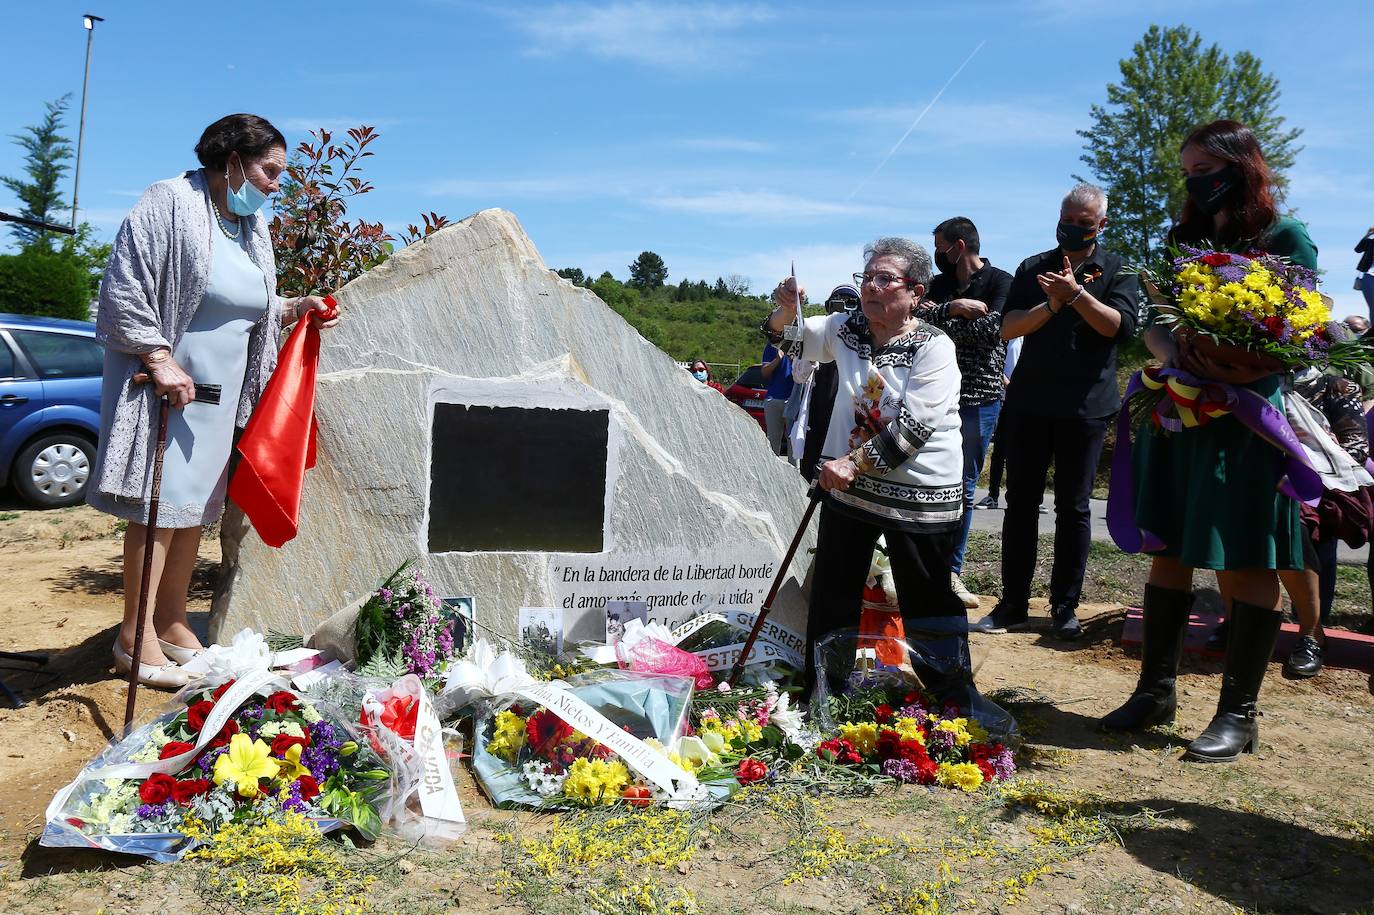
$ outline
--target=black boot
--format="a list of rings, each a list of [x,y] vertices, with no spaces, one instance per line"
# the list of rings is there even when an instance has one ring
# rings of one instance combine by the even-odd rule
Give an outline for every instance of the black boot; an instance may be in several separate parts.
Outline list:
[[[1141,673],[1135,690],[1125,704],[1102,718],[1099,723],[1104,730],[1134,731],[1157,725],[1173,723],[1176,712],[1175,684],[1193,597],[1192,593],[1147,584],[1145,590]]]
[[[1216,714],[1206,730],[1189,745],[1183,759],[1200,762],[1233,762],[1244,752],[1256,752],[1258,748],[1258,719],[1257,698],[1269,662],[1275,649],[1283,616],[1279,611],[1235,601],[1233,605],[1221,693]]]

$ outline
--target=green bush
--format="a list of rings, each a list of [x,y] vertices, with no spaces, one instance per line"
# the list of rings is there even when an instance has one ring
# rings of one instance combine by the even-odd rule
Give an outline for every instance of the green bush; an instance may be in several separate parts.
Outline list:
[[[26,315],[89,320],[91,298],[90,281],[79,262],[70,257],[30,249],[14,255],[0,255],[0,311]]]

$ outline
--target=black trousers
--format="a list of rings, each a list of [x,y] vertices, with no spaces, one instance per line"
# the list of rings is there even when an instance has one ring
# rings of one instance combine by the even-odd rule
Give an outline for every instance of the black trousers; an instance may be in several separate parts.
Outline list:
[[[815,683],[815,645],[829,633],[839,629],[857,627],[861,611],[863,590],[872,562],[875,544],[880,534],[884,536],[903,618],[958,616],[966,618],[967,611],[952,590],[950,564],[960,531],[957,527],[941,533],[911,533],[885,528],[877,518],[872,522],[862,521],[822,504],[814,572],[807,624],[806,683],[808,689]]]
[[[1002,444],[1003,437],[1001,415],[999,412],[998,425],[993,437],[990,460],[989,479],[989,496],[996,501],[1001,493],[1002,482],[1006,459],[1006,447]]]
[[[1000,431],[1007,456],[1006,506],[1002,536],[1003,602],[1013,610],[1027,605],[1038,552],[1038,510],[1042,501],[1049,465],[1054,464],[1055,539],[1050,589],[1051,606],[1078,606],[1090,543],[1090,497],[1110,416],[1092,419],[1044,417],[1003,410]]]

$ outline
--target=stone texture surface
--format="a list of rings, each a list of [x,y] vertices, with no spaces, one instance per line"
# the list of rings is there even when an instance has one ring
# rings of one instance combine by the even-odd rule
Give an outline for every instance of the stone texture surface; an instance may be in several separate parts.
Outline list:
[[[475,595],[480,623],[513,636],[519,606],[554,606],[550,572],[569,553],[425,553],[425,521],[432,400],[440,389],[475,395],[474,402],[609,405],[616,477],[609,507],[608,554],[703,553],[731,544],[764,543],[780,558],[806,506],[804,483],[789,464],[771,455],[758,424],[717,393],[698,383],[596,297],[551,273],[512,213],[487,209],[408,248],[337,293],[345,319],[325,336],[317,398],[319,464],[307,477],[299,536],[279,551],[265,546],[234,511],[223,523],[224,573],[213,606],[211,633],[230,635],[245,626],[305,634],[409,556],[420,556],[420,566],[441,593]],[[799,581],[814,537],[814,522],[776,611],[779,621],[802,627]],[[472,442],[500,461],[499,442]],[[596,554],[570,554],[578,560],[596,561]]]

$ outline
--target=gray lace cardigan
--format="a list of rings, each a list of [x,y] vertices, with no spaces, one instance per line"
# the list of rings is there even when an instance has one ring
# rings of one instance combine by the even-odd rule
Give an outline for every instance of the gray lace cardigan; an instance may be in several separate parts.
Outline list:
[[[150,185],[119,229],[100,289],[95,336],[107,349],[106,372],[123,378],[116,402],[102,404],[102,434],[92,482],[94,490],[136,502],[147,502],[155,444],[158,404],[152,384],[132,385],[132,376],[144,367],[138,356],[160,348],[174,349],[189,325],[204,296],[210,275],[215,217],[203,171],[197,170]],[[236,419],[237,426],[243,428],[275,367],[282,334],[282,300],[276,293],[275,262],[266,220],[261,214],[242,219],[241,225],[250,232],[247,253],[262,271],[268,295],[268,312],[250,331],[247,367]]]

